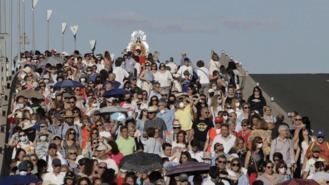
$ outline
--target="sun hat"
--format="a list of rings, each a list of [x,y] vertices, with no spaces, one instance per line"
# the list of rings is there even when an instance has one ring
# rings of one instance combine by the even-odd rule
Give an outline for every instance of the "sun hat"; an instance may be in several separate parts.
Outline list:
[[[158,110],[159,109],[155,106],[151,106],[146,110],[149,112],[157,112]]]

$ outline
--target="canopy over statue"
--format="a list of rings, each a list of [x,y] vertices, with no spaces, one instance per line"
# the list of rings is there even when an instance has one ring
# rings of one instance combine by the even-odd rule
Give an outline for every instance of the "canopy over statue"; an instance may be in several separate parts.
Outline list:
[[[131,39],[129,44],[128,45],[127,50],[132,52],[137,55],[145,56],[147,55],[149,50],[149,46],[147,42],[146,41],[146,35],[143,31],[139,30],[138,31],[134,31],[131,35]]]

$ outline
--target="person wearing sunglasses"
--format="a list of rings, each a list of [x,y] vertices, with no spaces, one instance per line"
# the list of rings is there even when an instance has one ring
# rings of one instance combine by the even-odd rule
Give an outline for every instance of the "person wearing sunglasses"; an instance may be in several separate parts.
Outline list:
[[[279,182],[279,178],[277,174],[274,173],[274,166],[273,162],[269,161],[265,161],[263,169],[264,173],[262,175],[258,176],[257,180],[259,180],[263,181],[264,185],[274,185],[278,183]]]
[[[66,158],[67,162],[67,165],[70,171],[74,172],[76,175],[78,172],[78,163],[76,161],[78,154],[77,150],[72,148],[73,149],[68,149]]]
[[[280,182],[283,182],[291,179],[292,177],[289,170],[288,171],[287,163],[286,165],[285,161],[281,160],[275,165],[275,173],[279,175],[280,179]]]
[[[231,185],[249,185],[249,180],[247,176],[246,175],[246,169],[242,168],[242,166],[239,158],[233,158],[230,163],[231,169],[226,170],[228,171],[229,178],[231,182]]]
[[[306,152],[305,159],[310,158],[312,155],[312,151],[315,146],[319,146],[320,148],[319,156],[324,159],[328,164],[329,160],[329,142],[325,140],[325,133],[323,131],[319,130],[316,134],[316,140],[311,143],[310,144]]]

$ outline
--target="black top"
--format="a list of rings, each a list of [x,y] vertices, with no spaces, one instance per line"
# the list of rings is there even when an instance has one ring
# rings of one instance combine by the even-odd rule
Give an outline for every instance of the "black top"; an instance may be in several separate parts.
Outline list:
[[[193,123],[192,129],[194,130],[194,139],[198,140],[199,141],[205,142],[207,138],[207,134],[209,129],[213,127],[213,123],[211,119],[199,120],[201,119],[196,119]]]

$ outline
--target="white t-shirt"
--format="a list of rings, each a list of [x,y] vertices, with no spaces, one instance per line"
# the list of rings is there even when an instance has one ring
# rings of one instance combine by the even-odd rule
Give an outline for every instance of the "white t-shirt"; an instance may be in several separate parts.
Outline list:
[[[43,184],[61,185],[65,183],[64,182],[65,172],[61,172],[57,175],[56,176],[53,172],[49,172],[45,174],[42,179],[43,179]]]
[[[196,72],[199,78],[200,82],[200,84],[209,84],[209,72],[207,68],[203,67],[200,68],[196,70],[198,71]]]
[[[177,73],[180,77],[184,78],[184,73],[186,70],[191,74],[189,75],[193,75],[193,70],[192,66],[190,66],[182,65],[181,67],[180,65],[179,71],[178,69]]]
[[[235,144],[236,137],[234,135],[230,135],[227,137],[226,138],[224,137],[221,134],[217,135],[214,139],[211,147],[211,151],[213,151],[214,147],[214,145],[217,143],[221,143],[223,145],[224,149],[224,153],[227,154]]]
[[[312,176],[315,172],[315,166],[314,166],[317,161],[321,161],[325,162],[325,160],[321,158],[316,159],[314,158],[310,158],[310,159],[306,161],[305,168],[303,171],[305,172],[309,172],[309,176]]]
[[[220,62],[219,61],[215,61],[211,59],[209,63],[209,74],[211,74],[212,75],[214,70],[219,71],[220,66]]]
[[[168,71],[163,72],[165,73],[158,71],[157,71],[154,76],[156,82],[157,80],[160,84],[160,87],[169,87],[171,82],[173,79],[173,78],[170,72]]]
[[[123,86],[123,82],[124,78],[128,78],[129,76],[128,72],[124,69],[121,67],[115,67],[113,70],[113,72],[116,76],[115,80],[121,83],[121,86]]]
[[[177,69],[177,65],[173,62],[170,62],[165,65],[169,67],[170,67],[170,71],[172,74],[176,73]]]
[[[196,159],[198,162],[203,162],[203,158],[202,160],[203,156],[203,151],[199,151],[195,153],[194,152],[190,150],[189,152],[192,158]]]
[[[113,169],[115,172],[116,175],[118,172],[118,167],[114,160],[109,158],[104,160],[98,159],[98,163],[99,163],[103,162],[107,164],[107,169]]]

